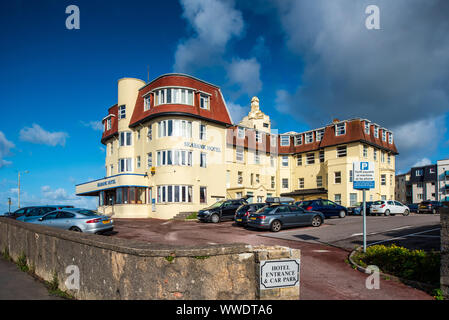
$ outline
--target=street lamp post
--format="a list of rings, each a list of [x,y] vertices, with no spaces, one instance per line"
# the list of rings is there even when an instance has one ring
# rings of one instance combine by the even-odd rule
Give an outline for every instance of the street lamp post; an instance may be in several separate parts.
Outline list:
[[[18,171],[18,207],[20,210],[20,177],[21,173],[22,172]],[[27,170],[22,173],[29,173],[29,171]]]

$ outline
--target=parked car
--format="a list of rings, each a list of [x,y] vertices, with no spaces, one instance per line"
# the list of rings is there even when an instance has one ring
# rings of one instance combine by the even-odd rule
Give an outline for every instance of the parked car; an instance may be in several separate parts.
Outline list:
[[[247,200],[242,198],[243,199],[231,200],[221,200],[208,207],[198,211],[197,217],[199,221],[204,222],[210,222],[217,223],[224,220],[234,220],[236,210],[243,204],[247,204]]]
[[[102,215],[95,211],[81,208],[63,208],[65,209],[60,209],[48,213],[41,217],[37,217],[31,218],[28,222],[30,223],[79,232],[83,232],[96,234],[100,234],[105,232],[112,231],[114,227],[113,220],[106,216]]]
[[[50,212],[61,209],[66,208],[73,208],[73,206],[69,205],[50,205],[46,206],[36,206],[29,210],[24,214],[16,219],[16,220],[20,221],[27,222],[30,220],[41,217]]]
[[[22,207],[13,212],[8,212],[3,215],[5,217],[11,218],[13,219],[17,219],[17,218],[22,216],[28,212],[32,209],[36,207]]]
[[[255,212],[268,204],[265,203],[252,203],[248,204],[244,204],[239,207],[236,211],[234,221],[238,224],[236,225],[241,225],[245,226],[247,224],[248,218],[251,213],[255,213]]]
[[[348,211],[347,208],[329,200],[323,199],[318,199],[316,200],[309,200],[303,201],[300,205],[300,207],[308,211],[315,211],[320,212],[327,218],[333,216],[337,216],[343,218],[346,216]]]
[[[437,201],[423,201],[419,204],[417,213],[429,213],[436,214],[438,213],[440,208],[443,206],[441,202]]]
[[[249,215],[248,219],[247,226],[260,229],[268,229],[274,232],[278,232],[283,228],[301,226],[308,226],[319,227],[324,221],[325,217],[321,212],[309,211],[295,205],[275,204],[270,204]]]
[[[348,215],[363,215],[363,202],[359,202],[352,206],[347,208],[348,210]],[[373,201],[366,201],[366,215],[370,215],[370,208],[373,203]]]
[[[413,203],[409,203],[411,204],[406,204],[406,206],[408,206],[410,210],[410,212],[418,213],[416,212],[418,212],[418,208],[419,204]]]
[[[398,201],[388,200],[382,200],[378,201],[375,201],[371,206],[371,213],[377,215],[384,215],[386,216],[400,214],[407,216],[409,215],[410,211],[409,207],[405,206],[405,205]]]

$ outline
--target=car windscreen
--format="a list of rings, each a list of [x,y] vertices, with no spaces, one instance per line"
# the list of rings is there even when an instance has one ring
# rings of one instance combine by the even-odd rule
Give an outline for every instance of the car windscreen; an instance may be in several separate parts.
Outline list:
[[[220,207],[225,201],[226,200],[223,200],[219,201],[215,203],[209,207],[211,209]]]
[[[373,202],[373,205],[380,205],[384,204],[384,201],[377,201]]]

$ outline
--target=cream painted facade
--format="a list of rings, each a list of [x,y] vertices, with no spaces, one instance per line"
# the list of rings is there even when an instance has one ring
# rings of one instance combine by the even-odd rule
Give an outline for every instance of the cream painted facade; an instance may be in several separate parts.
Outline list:
[[[299,200],[314,198],[327,198],[347,206],[362,200],[362,192],[353,189],[351,180],[352,162],[357,161],[374,161],[376,168],[376,188],[367,192],[367,200],[393,199],[395,186],[395,156],[374,146],[358,142],[346,143],[346,156],[337,158],[337,149],[341,144],[303,153],[278,153],[279,149],[277,135],[272,135],[270,118],[260,110],[259,99],[255,96],[251,102],[251,111],[237,126],[231,127],[206,119],[170,113],[156,116],[135,126],[129,126],[138,95],[139,89],[145,86],[145,82],[130,77],[118,80],[118,133],[106,140],[105,178],[82,184],[76,186],[76,194],[99,197],[98,211],[116,217],[169,219],[179,214],[189,214],[211,205],[220,199],[240,197],[250,195],[253,202],[263,202],[267,197],[318,189],[321,193],[290,195]],[[270,150],[257,153],[252,147],[258,143],[249,141],[249,146],[229,144],[226,138],[230,130],[256,131],[271,138]],[[166,126],[172,126],[173,134],[168,136],[161,135],[161,131],[168,130]],[[315,153],[314,164],[307,164],[307,154]],[[320,151],[324,153],[324,161],[320,161]],[[302,156],[302,163],[298,164],[298,156]],[[375,161],[374,150],[378,153]],[[124,112],[120,107],[125,106]]]

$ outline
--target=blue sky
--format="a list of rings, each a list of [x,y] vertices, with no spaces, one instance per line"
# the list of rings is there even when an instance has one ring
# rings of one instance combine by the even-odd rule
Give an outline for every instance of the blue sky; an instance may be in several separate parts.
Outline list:
[[[14,209],[17,204],[17,171],[30,170],[22,178],[22,204],[70,202],[92,208],[94,200],[74,197],[75,184],[104,176],[104,150],[98,123],[117,99],[117,80],[122,77],[135,77],[147,80],[147,66],[150,71],[150,80],[164,73],[175,72],[188,73],[220,86],[235,120],[249,111],[250,97],[259,96],[262,110],[271,116],[273,126],[281,132],[300,131],[329,124],[333,118],[365,117],[393,130],[399,151],[398,172],[416,164],[434,162],[449,155],[448,112],[449,73],[448,6],[444,1],[390,1],[272,0],[237,1],[228,0],[129,1],[3,1],[0,5],[0,35],[2,46],[0,53],[0,85],[2,118],[0,126],[0,212],[5,211],[8,196],[12,198]],[[367,30],[365,26],[365,8],[369,3],[380,6],[381,30]],[[65,28],[66,7],[73,4],[80,8],[80,30],[69,30]],[[409,26],[410,18],[418,23]]]

